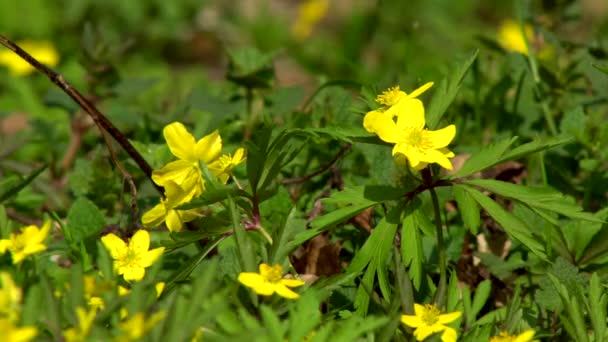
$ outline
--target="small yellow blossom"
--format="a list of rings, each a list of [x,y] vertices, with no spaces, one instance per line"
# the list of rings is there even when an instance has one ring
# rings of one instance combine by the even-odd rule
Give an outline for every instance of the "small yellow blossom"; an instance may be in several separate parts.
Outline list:
[[[533,341],[533,338],[536,332],[532,329],[529,329],[518,335],[510,335],[505,331],[501,332],[500,335],[491,337],[489,342],[529,342]]]
[[[111,233],[102,237],[102,242],[111,255],[114,260],[114,267],[118,274],[123,276],[126,281],[138,281],[144,278],[145,272],[145,268],[150,267],[163,253],[165,247],[159,247],[149,251],[150,235],[146,230],[138,230],[133,236],[127,245],[124,241],[117,236]]]
[[[170,232],[177,232],[181,231],[185,223],[193,221],[200,216],[200,209],[179,210],[173,209],[183,203],[184,203],[183,198],[188,195],[173,181],[169,181],[164,185],[165,189],[166,198],[161,200],[161,202],[145,213],[142,217],[142,224],[146,227],[155,227],[165,222],[165,223]]]
[[[93,307],[88,310],[88,311],[81,307],[76,307],[76,314],[78,321],[78,326],[70,328],[64,330],[64,337],[66,342],[82,342],[86,341],[96,315],[97,309]]]
[[[298,294],[289,289],[289,287],[297,287],[306,284],[302,281],[297,279],[283,279],[283,268],[278,264],[272,266],[262,263],[259,267],[259,273],[247,272],[243,272],[239,274],[238,279],[242,284],[253,289],[257,293],[261,295],[269,296],[276,292],[279,295],[286,298],[292,299],[299,298]]]
[[[153,181],[157,184],[164,187],[169,183],[173,182],[183,189],[187,194],[181,198],[183,204],[189,201],[194,197],[200,195],[204,190],[204,181],[202,175],[202,171],[199,163],[202,162],[207,165],[214,161],[221,153],[222,145],[221,138],[217,130],[197,141],[185,127],[184,125],[178,122],[174,122],[163,128],[163,134],[171,152],[179,159],[169,163],[160,169],[153,172],[152,177]]]
[[[23,41],[16,44],[40,62],[52,67],[58,64],[59,60],[59,56],[55,48],[51,43],[42,41]],[[5,49],[0,50],[0,65],[5,65],[13,74],[21,76],[29,74],[35,70],[31,65],[11,50]]]
[[[22,230],[21,234],[11,233],[10,238],[0,240],[0,254],[6,253],[7,250],[11,252],[13,264],[19,264],[28,256],[46,250],[46,246],[44,242],[50,231],[51,225],[51,221],[46,221],[41,228],[34,225],[27,226]]]
[[[14,325],[14,322],[4,318],[0,318],[0,333],[2,337],[2,341],[13,342],[27,342],[34,338],[37,334],[37,328],[30,326],[20,328]]]
[[[159,282],[155,284],[156,299],[157,298],[158,299],[161,295],[164,290],[165,286],[165,282]],[[124,296],[128,295],[131,291],[130,289],[124,287],[119,285],[118,288],[118,292],[119,296]],[[127,309],[123,307],[123,308],[120,309],[120,318],[123,319],[127,317],[128,313]]]
[[[120,324],[120,328],[124,334],[117,339],[119,341],[134,341],[139,340],[143,337],[159,322],[165,317],[165,313],[161,311],[156,313],[152,315],[146,320],[144,313],[140,312],[137,313],[127,320],[121,323]]]
[[[381,94],[376,97],[376,102],[385,106],[388,108],[398,103],[403,100],[412,99],[416,98],[427,90],[433,86],[434,82],[427,82],[427,83],[418,88],[409,94],[408,94],[401,90],[399,86],[392,87],[385,91]]]
[[[414,169],[419,170],[425,167],[430,163],[436,163],[449,170],[453,169],[449,158],[456,156],[447,147],[454,137],[456,132],[456,127],[451,125],[436,131],[431,131],[425,128],[425,119],[424,106],[420,100],[412,98],[401,100],[384,112],[374,111],[367,113],[364,119],[364,128],[371,133],[375,133],[383,141],[395,144],[392,154],[399,161],[405,158]]]
[[[1,283],[0,294],[0,319],[7,319],[14,323],[19,320],[21,309],[22,290],[16,286],[10,274],[6,272],[0,272],[0,279]]]
[[[226,184],[229,178],[231,170],[238,165],[244,162],[246,158],[245,157],[244,148],[238,148],[235,152],[233,157],[231,154],[222,155],[215,161],[208,165],[209,171],[215,175],[219,180],[222,184]]]
[[[303,40],[309,37],[315,25],[317,25],[327,14],[329,7],[329,0],[308,0],[301,3],[298,7],[297,16],[295,21],[291,28],[293,37],[299,40]]]
[[[401,318],[402,323],[410,327],[415,328],[414,335],[417,341],[422,341],[434,333],[443,332],[441,338],[442,342],[455,342],[457,338],[457,334],[456,330],[445,325],[454,321],[461,316],[461,312],[456,312],[441,314],[440,310],[433,304],[419,305],[421,304],[414,304],[415,315],[402,315]]]
[[[507,50],[517,52],[526,55],[528,54],[528,47],[526,44],[526,38],[530,44],[533,38],[533,30],[531,26],[527,24],[523,26],[523,33],[520,24],[513,20],[509,19],[503,22],[500,27],[498,33],[498,42]]]
[[[382,107],[368,112],[364,118],[363,125],[366,130],[371,133],[375,133],[372,119],[377,115],[382,114],[388,115],[392,119],[398,113],[395,111],[387,111],[392,107],[402,102],[409,100],[415,99],[420,95],[433,86],[434,82],[427,82],[427,83],[418,88],[409,94],[408,94],[401,90],[399,86],[392,87],[376,97],[376,102],[384,106]]]

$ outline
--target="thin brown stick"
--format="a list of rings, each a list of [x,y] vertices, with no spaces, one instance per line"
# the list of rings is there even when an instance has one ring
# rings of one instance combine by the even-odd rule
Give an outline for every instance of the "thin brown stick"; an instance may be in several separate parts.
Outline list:
[[[98,126],[101,127],[111,135],[117,142],[130,156],[149,179],[151,179],[153,169],[137,151],[121,131],[117,128],[91,103],[77,90],[70,85],[62,76],[41,63],[17,45],[2,35],[0,35],[0,43],[14,52],[36,69],[44,74],[56,85],[60,88],[76,102],[84,111],[88,113]],[[164,196],[164,188],[153,182],[154,186]]]
[[[300,177],[291,178],[285,179],[281,182],[284,185],[296,184],[305,182],[318,175],[328,170],[341,158],[351,149],[351,144],[345,144],[341,150],[336,154],[332,160],[315,171],[307,175]]]

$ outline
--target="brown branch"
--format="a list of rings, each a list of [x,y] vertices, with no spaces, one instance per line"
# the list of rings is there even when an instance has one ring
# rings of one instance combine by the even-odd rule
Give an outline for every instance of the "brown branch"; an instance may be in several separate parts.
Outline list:
[[[331,161],[321,167],[317,170],[307,175],[300,177],[291,178],[285,179],[281,182],[283,185],[287,185],[301,183],[305,182],[318,175],[328,170],[341,158],[351,149],[351,144],[345,144],[341,150],[334,157]]]
[[[123,133],[117,128],[90,102],[79,92],[66,81],[63,76],[57,73],[41,63],[17,45],[2,35],[0,35],[0,43],[11,50],[37,70],[45,74],[51,81],[65,92],[69,96],[86,112],[87,112],[99,127],[103,127],[129,155],[150,180],[152,175],[152,168],[132,145]],[[154,186],[164,196],[164,189],[153,182]]]

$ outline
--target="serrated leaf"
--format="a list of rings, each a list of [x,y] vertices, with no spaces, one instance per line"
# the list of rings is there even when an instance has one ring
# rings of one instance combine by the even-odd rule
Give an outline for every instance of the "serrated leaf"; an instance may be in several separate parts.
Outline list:
[[[415,289],[419,291],[423,275],[422,275],[424,256],[421,243],[422,239],[416,223],[416,218],[413,212],[405,214],[402,222],[401,239],[401,253],[402,261],[405,266],[409,266],[408,274],[411,278],[412,283]]]
[[[476,50],[471,54],[462,62],[461,62],[451,74],[440,81],[433,95],[433,97],[428,107],[426,117],[426,123],[429,129],[436,129],[443,115],[456,96],[465,77],[468,71],[478,54],[479,50]]]
[[[511,146],[517,139],[517,137],[513,137],[490,145],[483,148],[479,151],[473,154],[470,158],[466,160],[462,167],[449,178],[453,179],[468,176],[497,164],[500,159],[505,153],[509,146]]]
[[[68,212],[66,228],[70,230],[73,242],[77,245],[89,237],[99,234],[106,224],[104,216],[96,205],[88,199],[84,197],[78,197]]]
[[[475,189],[474,189],[467,186],[463,187],[488,214],[513,238],[517,240],[527,247],[532,252],[540,258],[544,260],[548,260],[543,245],[539,241],[540,239],[533,234],[531,228],[523,221],[507,211],[491,199]]]
[[[455,199],[458,205],[458,209],[461,215],[464,225],[472,234],[476,235],[479,231],[480,225],[481,225],[479,207],[472,197],[463,189],[457,184],[453,187]]]
[[[575,137],[578,141],[586,142],[588,140],[585,133],[587,122],[587,117],[581,105],[565,112],[563,117],[560,123],[560,131],[564,134],[571,135]]]
[[[488,179],[477,179],[475,180],[467,180],[463,183],[481,187],[503,197],[521,202],[531,207],[551,211],[567,217],[576,218],[593,222],[603,223],[604,221],[599,219],[590,213],[583,212],[581,207],[578,206],[562,194],[552,189],[544,187],[534,187],[518,185],[511,183]]]

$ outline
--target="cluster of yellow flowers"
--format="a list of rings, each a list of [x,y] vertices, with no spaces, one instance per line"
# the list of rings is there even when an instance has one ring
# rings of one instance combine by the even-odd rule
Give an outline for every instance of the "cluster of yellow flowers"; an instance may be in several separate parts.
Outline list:
[[[16,325],[21,319],[21,310],[22,290],[18,287],[16,285],[10,274],[6,272],[0,272],[0,330],[0,335],[2,335],[4,341],[22,341],[27,342],[37,335],[37,328],[32,326],[20,327]]]
[[[205,184],[201,162],[219,182],[226,184],[233,168],[245,160],[244,149],[240,148],[235,151],[234,155],[229,154],[221,155],[222,141],[218,131],[213,132],[197,141],[180,122],[174,122],[164,127],[163,134],[171,152],[177,159],[169,163],[160,169],[153,172],[152,178],[154,182],[165,188],[165,198],[161,199],[160,203],[143,215],[142,222],[146,227],[153,227],[165,222],[170,231],[177,232],[183,228],[184,223],[192,221],[200,216],[200,210],[196,209],[186,210],[178,210],[177,207],[188,202],[202,194],[205,189]]]
[[[379,95],[375,101],[383,106],[369,112],[364,117],[363,126],[368,132],[376,134],[383,141],[394,144],[392,153],[398,163],[404,163],[406,159],[414,170],[421,170],[431,163],[436,163],[449,170],[453,169],[449,158],[456,156],[447,147],[456,134],[456,127],[451,125],[436,131],[431,131],[425,128],[426,121],[423,102],[416,98],[434,84],[430,82],[408,94],[400,90],[399,86],[391,88]]]

